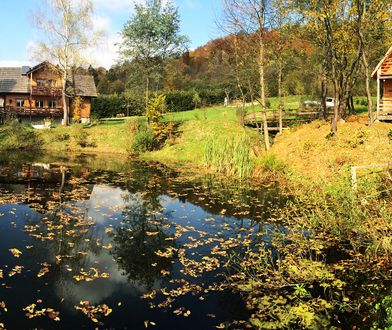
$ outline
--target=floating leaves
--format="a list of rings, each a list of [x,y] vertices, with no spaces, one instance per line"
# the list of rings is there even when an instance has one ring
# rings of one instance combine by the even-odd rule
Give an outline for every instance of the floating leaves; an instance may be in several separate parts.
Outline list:
[[[22,309],[28,313],[25,314],[29,319],[37,317],[46,316],[55,321],[60,321],[59,315],[60,313],[51,308],[43,308],[39,310],[35,308],[38,306],[34,303],[28,306]]]
[[[151,325],[154,326],[156,326],[156,323],[152,321],[146,320],[144,322],[144,327],[147,328]]]
[[[16,248],[12,248],[8,250],[12,253],[12,254],[14,257],[19,258],[20,256],[21,254],[22,256],[22,252]]]
[[[91,267],[88,271],[84,271],[83,268],[80,270],[80,274],[78,275],[74,275],[73,278],[77,281],[85,281],[87,282],[95,280],[100,278],[104,278],[105,279],[110,277],[109,273],[103,272],[101,272],[96,268]]]
[[[21,274],[22,271],[24,267],[20,265],[15,265],[17,266],[14,266],[12,270],[8,273],[8,276],[11,277],[15,275],[16,274]]]
[[[90,305],[90,301],[80,301],[79,306],[75,306],[74,305],[75,309],[79,310],[86,315],[87,315],[90,320],[95,323],[98,323],[101,317],[106,317],[112,313],[112,309],[108,306],[105,304],[98,305],[96,306]]]

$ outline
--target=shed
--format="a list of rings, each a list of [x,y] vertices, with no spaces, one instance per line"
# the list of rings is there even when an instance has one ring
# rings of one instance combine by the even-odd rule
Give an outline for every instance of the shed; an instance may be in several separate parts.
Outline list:
[[[377,115],[376,119],[384,121],[392,121],[392,45],[383,58],[378,64],[372,74],[372,78],[377,79]]]

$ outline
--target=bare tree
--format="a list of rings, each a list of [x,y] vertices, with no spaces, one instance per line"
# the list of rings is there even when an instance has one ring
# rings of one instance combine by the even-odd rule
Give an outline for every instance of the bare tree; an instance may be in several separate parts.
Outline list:
[[[262,108],[263,126],[263,130],[265,149],[269,150],[270,146],[266,112],[266,100],[264,72],[265,64],[265,48],[264,39],[266,23],[265,19],[267,10],[267,0],[223,0],[224,13],[224,17],[223,21],[220,25],[228,32],[233,35],[241,33],[247,34],[254,43],[254,46],[256,50],[259,76],[259,96],[258,100]]]
[[[41,60],[46,60],[50,61],[59,68],[61,73],[62,87],[63,119],[63,125],[68,125],[69,121],[69,111],[66,96],[73,96],[68,92],[67,85],[69,80],[70,70],[83,64],[85,60],[83,52],[96,44],[100,33],[94,32],[92,23],[93,5],[91,0],[42,0],[42,4],[39,8],[33,15],[33,21],[34,25],[40,33],[40,41],[35,50],[35,58]]]

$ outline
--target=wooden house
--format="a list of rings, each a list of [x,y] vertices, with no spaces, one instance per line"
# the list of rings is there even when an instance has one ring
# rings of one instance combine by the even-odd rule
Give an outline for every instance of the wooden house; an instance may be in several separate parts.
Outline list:
[[[59,68],[47,62],[43,62],[33,67],[12,68],[0,67],[0,115],[12,114],[24,122],[36,123],[41,121],[46,118],[50,118],[57,122],[61,122],[63,115],[62,86],[61,72]],[[71,74],[66,87],[66,102],[68,103],[69,117],[72,118],[74,110],[74,96],[80,96],[83,100],[80,112],[81,122],[89,122],[91,109],[91,99],[97,96],[96,88],[93,77],[89,75]]]
[[[392,121],[392,47],[390,47],[386,54],[383,58],[378,64],[372,74],[372,78],[377,79],[377,120],[386,121]]]

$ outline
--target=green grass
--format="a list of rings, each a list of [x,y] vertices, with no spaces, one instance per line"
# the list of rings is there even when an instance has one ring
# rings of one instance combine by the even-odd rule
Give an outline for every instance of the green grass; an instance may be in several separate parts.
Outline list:
[[[169,162],[180,163],[190,163],[202,167],[208,167],[205,163],[205,158],[206,146],[212,138],[219,138],[219,146],[224,150],[226,141],[234,141],[245,135],[249,137],[252,143],[256,143],[257,133],[253,130],[241,127],[239,118],[236,115],[236,107],[231,107],[218,106],[204,109],[199,109],[183,112],[165,114],[165,121],[176,121],[181,123],[178,136],[168,141],[164,147],[160,150],[146,153],[142,155],[142,158],[150,160],[156,160],[167,163]],[[218,166],[212,166],[213,170],[220,171]],[[226,168],[225,172],[232,172],[233,168]],[[227,160],[231,157],[227,154]]]
[[[77,143],[73,143],[73,139],[78,133],[74,125],[70,127],[61,127],[61,126],[48,130],[37,131],[44,142],[44,148],[49,150],[64,151],[75,151],[111,153],[121,153],[125,154],[129,153],[130,146],[132,142],[133,133],[131,132],[130,123],[133,119],[128,119],[120,121],[104,121],[102,124],[90,127],[82,128],[86,136],[86,146],[82,147]]]
[[[208,108],[200,108],[193,110],[188,111],[180,112],[167,113],[164,117],[164,121],[170,121],[183,122],[191,120],[199,120],[203,119],[208,120],[228,120],[232,121],[236,119],[236,107],[215,106]]]

